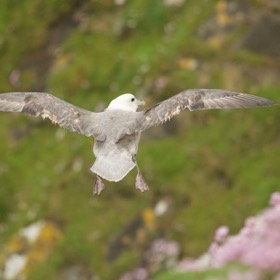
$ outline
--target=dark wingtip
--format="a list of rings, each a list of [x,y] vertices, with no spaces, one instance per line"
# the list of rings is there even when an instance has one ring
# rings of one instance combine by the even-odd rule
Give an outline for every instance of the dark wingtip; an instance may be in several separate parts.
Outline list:
[[[274,101],[275,100],[266,99],[266,102],[264,102],[263,106],[273,106],[278,105],[278,102]]]
[[[269,99],[259,96],[254,96],[256,99],[256,103],[257,107],[268,107],[278,105],[278,102],[277,102],[273,100]]]

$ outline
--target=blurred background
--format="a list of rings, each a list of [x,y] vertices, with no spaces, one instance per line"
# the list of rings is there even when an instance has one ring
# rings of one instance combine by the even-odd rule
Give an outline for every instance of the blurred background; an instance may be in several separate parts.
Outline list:
[[[0,138],[0,279],[61,279],[65,280],[94,279],[200,279],[166,275],[180,259],[197,257],[207,250],[217,227],[226,224],[234,235],[241,228],[246,217],[254,215],[267,205],[271,193],[279,190],[280,143],[279,107],[242,110],[184,112],[167,124],[145,132],[139,147],[138,163],[151,189],[142,194],[134,188],[136,170],[132,171],[123,181],[116,183],[106,182],[106,189],[100,196],[92,197],[92,188],[95,177],[89,170],[94,160],[92,151],[93,139],[71,133],[40,119],[9,113],[1,113]],[[123,93],[130,92],[151,105],[188,88],[219,88],[259,95],[279,102],[280,82],[280,1],[268,0],[224,1],[212,0],[161,0],[155,1],[129,0],[20,0],[0,0],[0,91],[45,91],[76,105],[93,111],[105,108],[110,100]],[[155,241],[163,241],[173,257],[164,262],[156,257],[151,261],[149,250]],[[137,277],[126,274],[140,267]]]

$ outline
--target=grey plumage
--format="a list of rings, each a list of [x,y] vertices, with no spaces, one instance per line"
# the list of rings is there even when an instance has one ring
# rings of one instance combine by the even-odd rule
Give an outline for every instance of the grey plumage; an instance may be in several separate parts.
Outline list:
[[[161,124],[165,122],[181,112],[183,110],[187,108],[191,111],[197,110],[214,109],[223,109],[246,108],[260,107],[271,106],[276,104],[274,101],[264,98],[252,95],[216,89],[191,89],[182,92],[153,106],[149,108],[145,111],[145,120],[142,126],[142,130],[152,127],[152,126]]]
[[[190,89],[182,92],[172,97],[154,105],[144,111],[136,112],[137,108],[141,103],[131,94],[124,94],[113,100],[105,111],[100,113],[95,113],[78,107],[64,101],[48,93],[34,92],[16,92],[0,94],[0,111],[19,112],[37,117],[48,118],[54,123],[70,131],[80,133],[86,136],[92,136],[95,138],[94,149],[96,160],[90,170],[97,174],[97,179],[95,185],[95,193],[99,193],[105,187],[99,176],[110,181],[120,181],[132,169],[136,166],[138,171],[136,182],[136,187],[142,191],[149,189],[139,170],[136,159],[137,150],[141,132],[156,125],[162,124],[187,108],[191,110],[246,108],[271,106],[276,104],[274,101],[264,98],[252,95],[216,89]]]
[[[40,116],[43,118],[49,118],[53,123],[58,125],[72,132],[78,132],[83,134],[87,136],[91,136],[92,134],[88,128],[89,124],[87,121],[89,116],[94,113],[81,108],[77,107],[58,98],[48,93],[36,92],[14,92],[10,93],[4,93],[0,95],[0,111],[16,112],[20,112],[27,115],[36,116]]]

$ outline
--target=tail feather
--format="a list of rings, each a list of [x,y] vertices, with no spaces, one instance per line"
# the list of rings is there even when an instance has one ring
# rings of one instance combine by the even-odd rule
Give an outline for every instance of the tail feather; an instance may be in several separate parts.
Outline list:
[[[106,155],[99,155],[90,170],[105,179],[109,181],[119,181],[125,177],[128,173],[130,171],[134,168],[136,164],[132,161],[132,157],[131,156],[127,151],[123,151],[118,153],[115,152],[117,151],[112,151]]]

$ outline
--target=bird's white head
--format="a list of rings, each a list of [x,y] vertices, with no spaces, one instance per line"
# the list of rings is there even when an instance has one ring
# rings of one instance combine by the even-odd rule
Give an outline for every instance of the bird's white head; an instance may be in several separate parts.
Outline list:
[[[146,103],[143,101],[137,100],[135,96],[129,93],[125,93],[127,94],[123,94],[111,101],[108,107],[106,108],[108,109],[123,110],[136,112],[137,109],[139,105],[143,105]]]

